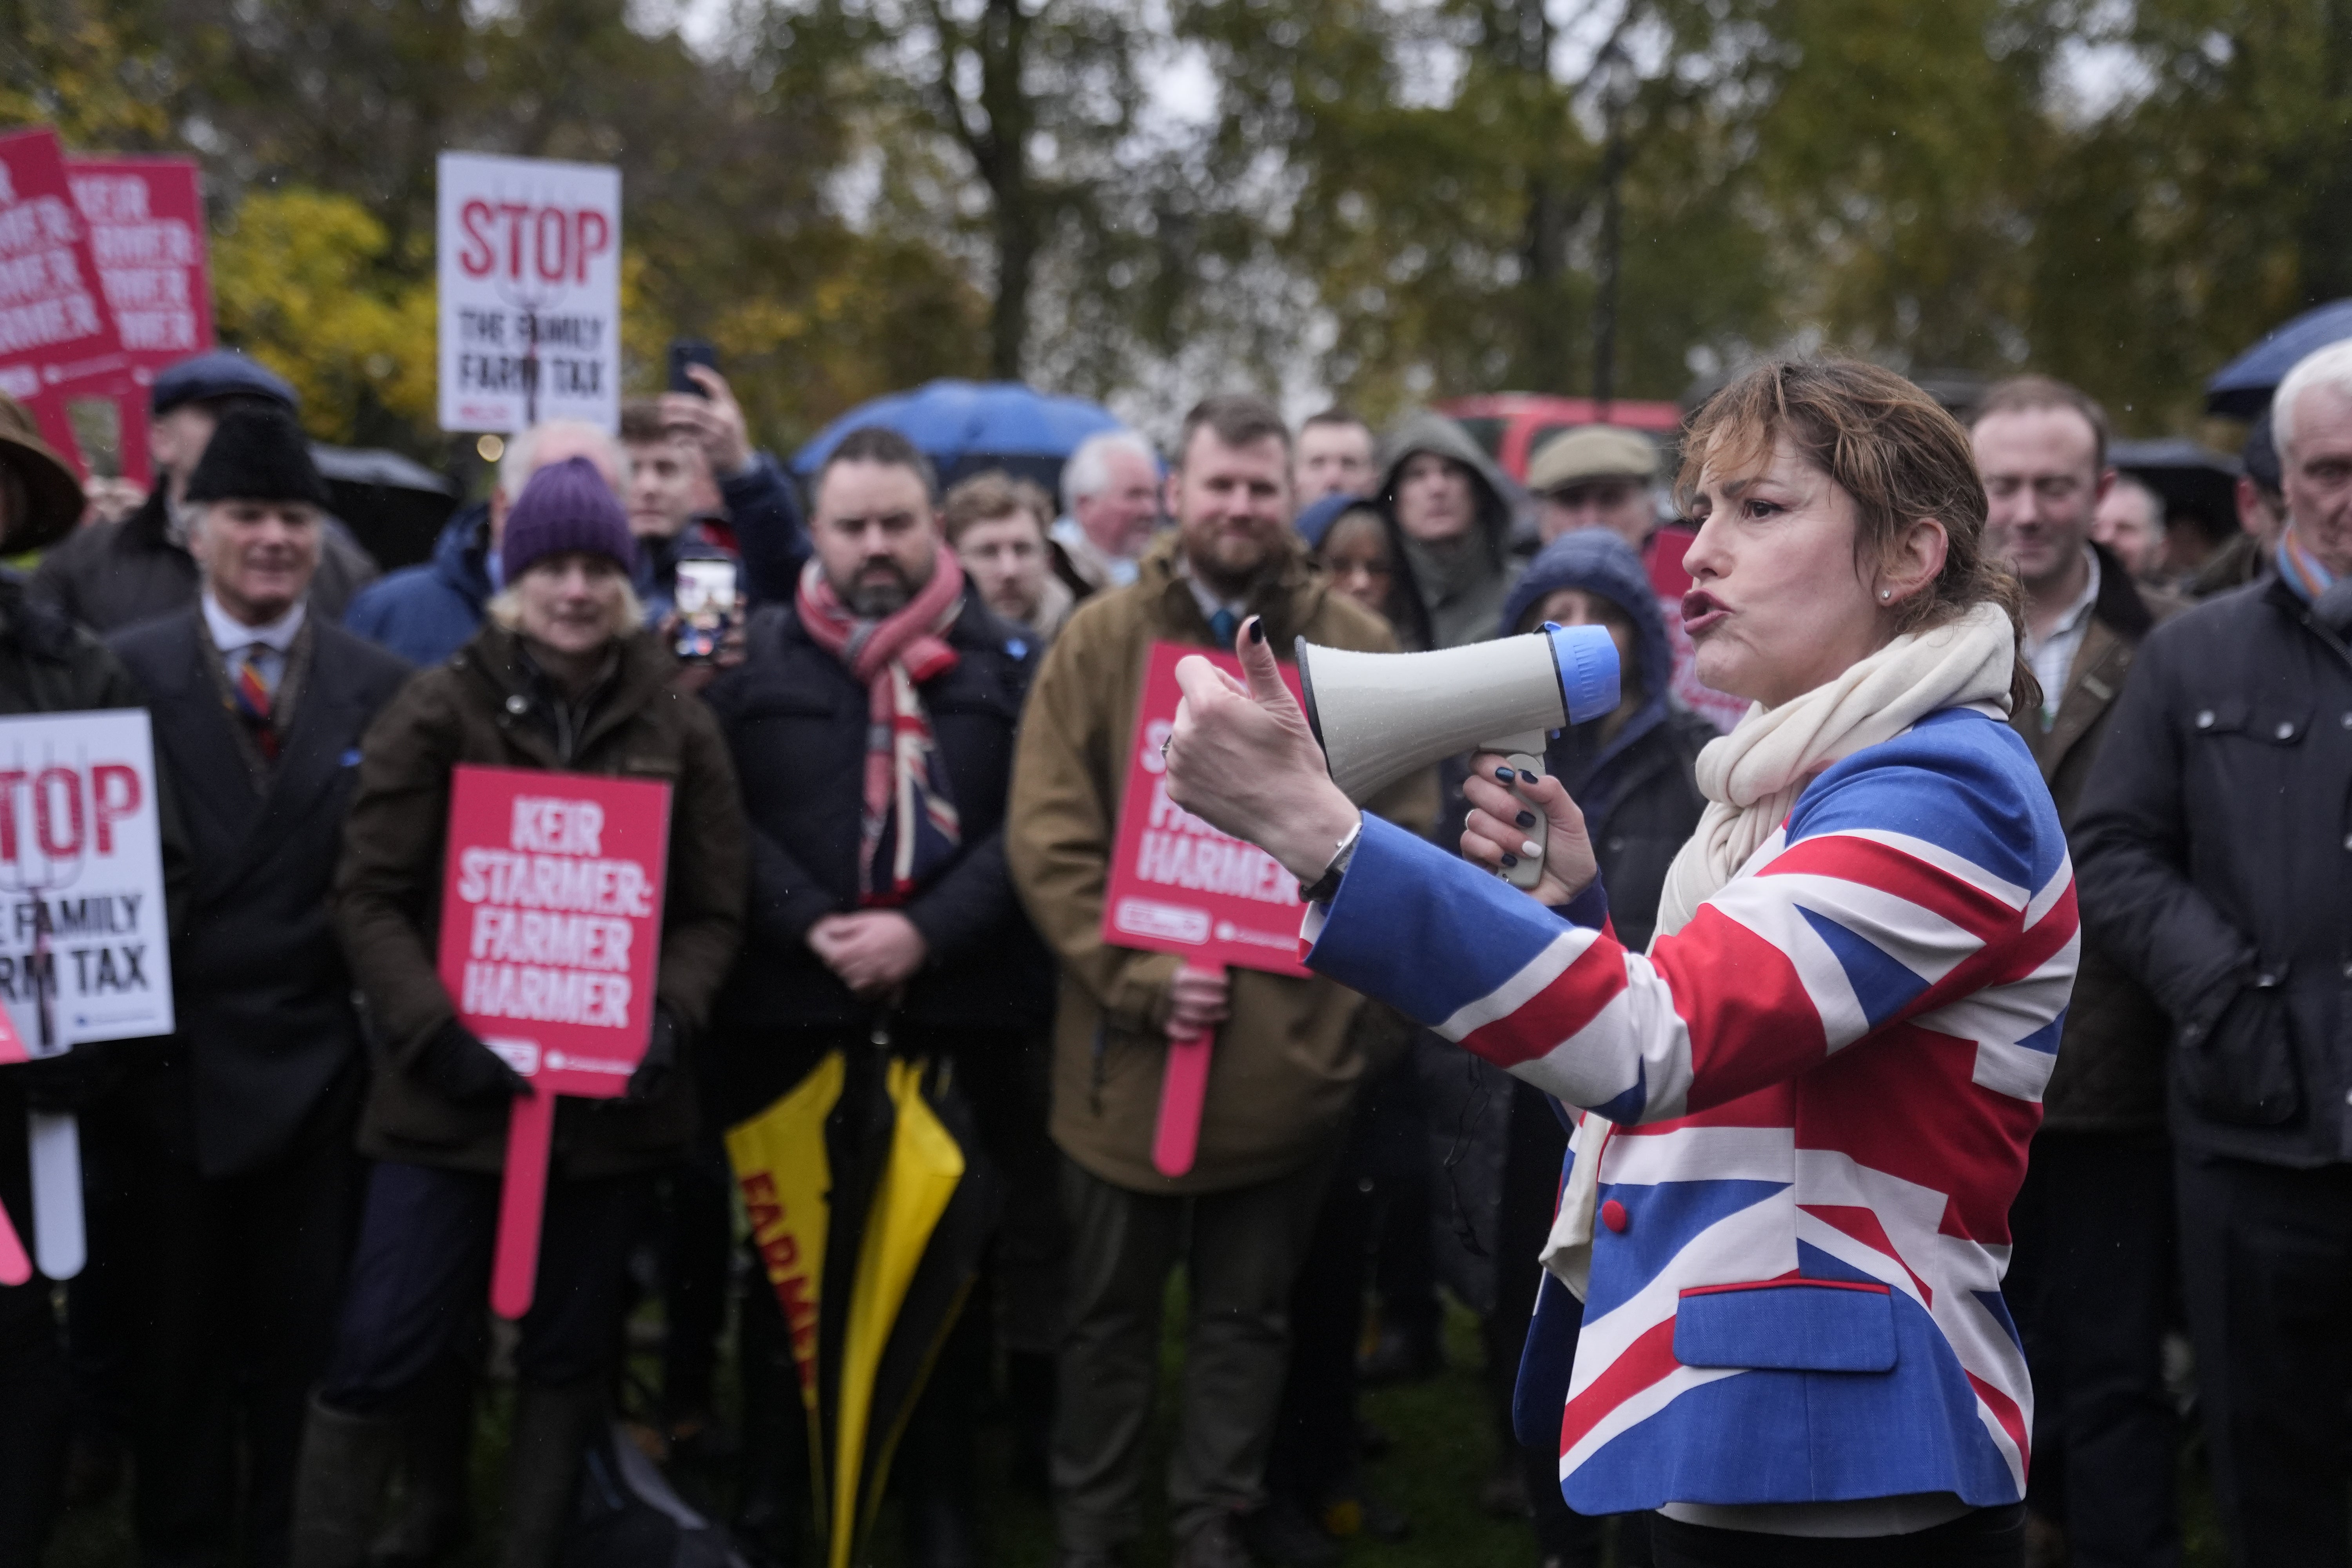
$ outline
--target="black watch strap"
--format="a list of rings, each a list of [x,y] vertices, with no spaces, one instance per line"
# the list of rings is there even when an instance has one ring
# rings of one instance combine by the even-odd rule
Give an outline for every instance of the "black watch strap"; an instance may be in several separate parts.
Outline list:
[[[1328,904],[1336,895],[1360,837],[1362,825],[1360,819],[1339,843],[1335,854],[1319,877],[1312,884],[1302,882],[1297,886],[1301,902]]]

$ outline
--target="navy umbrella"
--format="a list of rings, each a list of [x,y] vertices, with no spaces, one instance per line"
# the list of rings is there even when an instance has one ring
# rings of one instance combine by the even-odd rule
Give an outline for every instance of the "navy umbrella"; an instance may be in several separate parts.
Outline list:
[[[1055,489],[1063,464],[1079,444],[1093,434],[1122,427],[1119,421],[1098,405],[1080,399],[1041,394],[1020,383],[982,383],[942,378],[914,390],[874,399],[836,418],[793,457],[793,468],[804,479],[812,476],[845,434],[860,426],[880,425],[901,432],[933,461],[943,486],[988,468],[1003,468]]]
[[[2207,410],[2211,414],[2246,419],[2256,417],[2269,405],[2273,391],[2299,360],[2322,347],[2352,337],[2352,297],[2315,308],[2284,323],[2216,373],[2207,383]]]

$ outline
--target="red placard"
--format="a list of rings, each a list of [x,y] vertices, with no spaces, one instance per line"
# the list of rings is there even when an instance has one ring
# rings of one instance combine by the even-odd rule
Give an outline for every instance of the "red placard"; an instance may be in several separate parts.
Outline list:
[[[142,485],[150,481],[146,433],[151,388],[157,371],[214,346],[214,333],[200,171],[195,160],[186,157],[68,154],[66,161],[73,196],[89,231],[101,288],[121,344],[126,368],[112,384],[121,420],[121,472]]]
[[[459,765],[453,772],[438,969],[461,1019],[526,1078],[555,1093],[591,1098],[617,1097],[646,1049],[652,1026],[669,810],[668,785],[591,775]]]
[[[99,392],[126,367],[120,341],[103,296],[89,231],[73,200],[61,147],[52,128],[37,127],[0,136],[0,389],[31,405],[47,437],[71,460],[79,457],[64,417],[63,398],[77,392]]]
[[[438,970],[463,1022],[530,1083],[512,1104],[493,1268],[491,1302],[500,1316],[520,1320],[532,1301],[556,1095],[618,1098],[647,1048],[653,1024],[670,801],[668,785],[589,775],[463,765],[453,770]]]
[[[1184,657],[1203,657],[1239,679],[1242,667],[1232,655],[1157,641],[1150,651],[1136,731],[1130,740],[1118,826],[1109,864],[1103,914],[1103,941],[1113,945],[1178,953],[1198,967],[1234,965],[1303,978],[1309,973],[1299,958],[1299,929],[1305,912],[1293,878],[1265,852],[1215,829],[1168,800],[1160,747],[1171,731],[1181,695],[1174,667]],[[1282,668],[1294,694],[1301,690],[1294,667]]]

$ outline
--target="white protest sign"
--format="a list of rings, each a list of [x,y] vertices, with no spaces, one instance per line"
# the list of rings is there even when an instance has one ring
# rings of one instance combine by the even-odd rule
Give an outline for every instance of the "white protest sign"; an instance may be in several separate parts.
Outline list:
[[[548,418],[573,418],[617,428],[620,396],[620,174],[613,166],[446,152],[439,156],[437,226],[440,424],[447,431],[512,433]]]
[[[174,1027],[155,775],[149,717],[142,709],[0,717],[0,997],[27,1056],[44,1056],[82,1042],[168,1035]]]
[[[174,1026],[157,791],[149,715],[132,709],[0,717],[0,998],[9,1027],[0,1037],[0,1064],[52,1056],[83,1043],[170,1035]],[[37,1256],[43,1274],[54,1279],[69,1279],[83,1267],[84,1243],[77,1128],[70,1115],[33,1112],[29,1119],[29,1157]],[[21,1252],[0,1247],[0,1282],[21,1267]]]

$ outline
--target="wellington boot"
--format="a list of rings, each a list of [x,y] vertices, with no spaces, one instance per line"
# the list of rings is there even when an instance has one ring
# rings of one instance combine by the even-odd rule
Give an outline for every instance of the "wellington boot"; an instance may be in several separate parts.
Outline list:
[[[604,1426],[606,1406],[603,1380],[591,1377],[564,1386],[520,1384],[513,1426],[507,1489],[503,1568],[552,1568],[564,1533],[576,1514],[582,1459],[587,1441]]]
[[[374,1541],[368,1556],[369,1568],[433,1568],[450,1560],[465,1543],[469,1532],[468,1500],[476,1378],[473,1367],[452,1357],[429,1376],[413,1402],[403,1423],[403,1486],[397,1512]]]
[[[402,1425],[392,1418],[352,1415],[313,1399],[306,1424],[296,1469],[289,1555],[290,1568],[363,1568],[388,1479],[401,1447]]]

